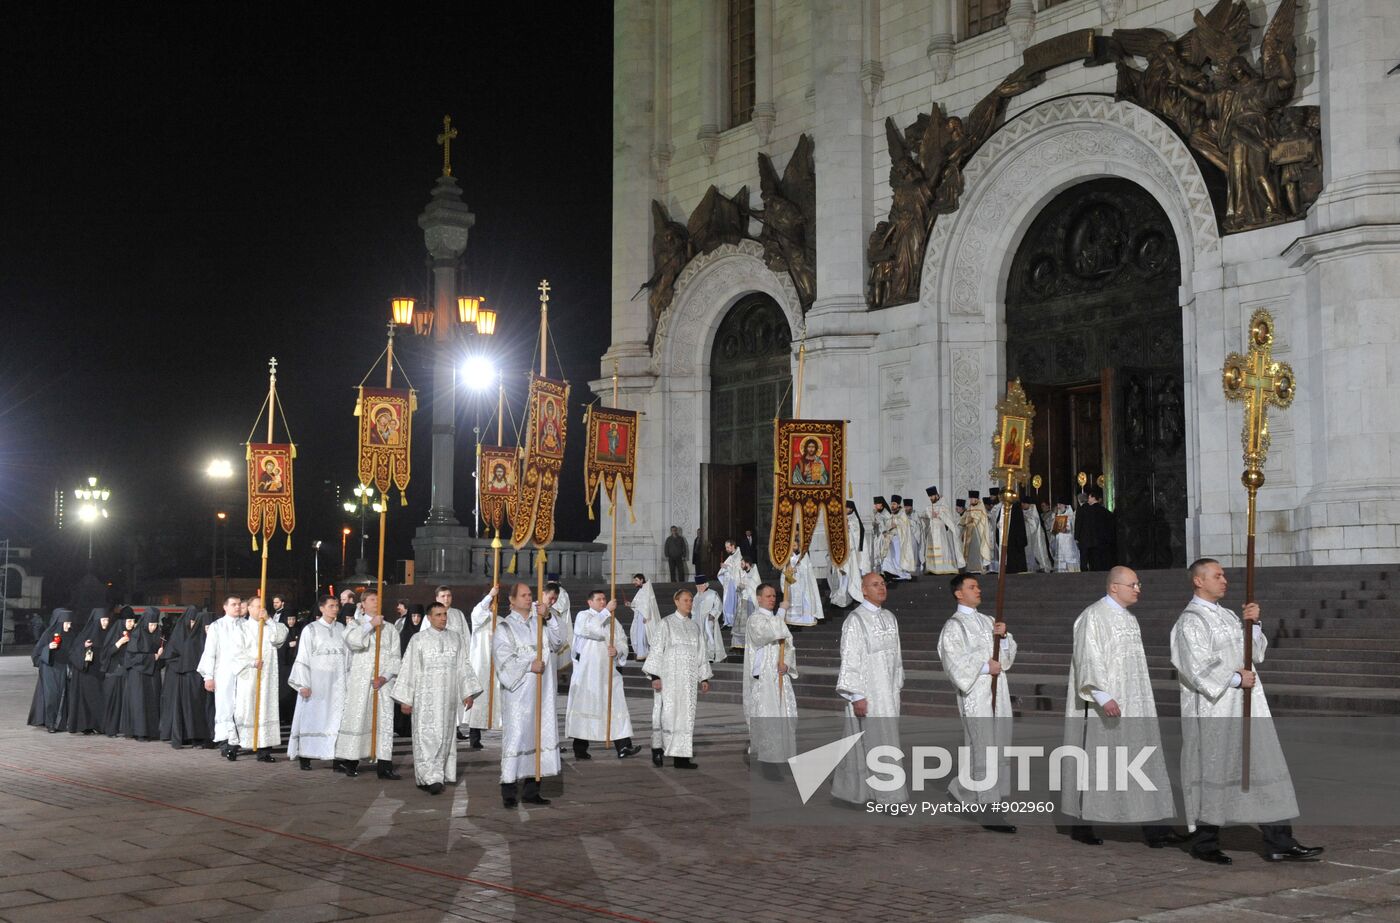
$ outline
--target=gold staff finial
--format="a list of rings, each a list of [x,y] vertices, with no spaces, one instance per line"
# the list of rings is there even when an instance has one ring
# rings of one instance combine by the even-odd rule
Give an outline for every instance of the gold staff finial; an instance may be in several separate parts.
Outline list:
[[[271,357],[269,361],[269,369],[270,377],[274,382],[276,378],[276,371],[278,364],[276,357]]]
[[[459,135],[458,130],[451,127],[451,116],[446,114],[443,118],[443,132],[438,135],[436,141],[438,145],[443,147],[443,176],[452,176],[452,169],[450,153],[451,141]]]
[[[549,297],[550,286],[546,278],[539,283],[538,289],[541,294],[541,304],[546,303],[550,300]]]

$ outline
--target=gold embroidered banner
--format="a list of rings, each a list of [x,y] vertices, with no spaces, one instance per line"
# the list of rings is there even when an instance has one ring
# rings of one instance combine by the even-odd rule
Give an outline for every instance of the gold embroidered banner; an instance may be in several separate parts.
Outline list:
[[[509,509],[516,501],[518,480],[518,455],[517,448],[481,445],[478,463],[479,502],[483,519],[498,535]]]
[[[552,540],[555,530],[554,509],[567,432],[567,402],[569,387],[568,382],[532,375],[530,388],[526,447],[522,474],[511,520],[513,530],[511,543],[517,550],[532,540],[541,548]]]
[[[636,466],[636,442],[639,421],[637,412],[603,407],[590,407],[586,417],[587,441],[585,455],[585,497],[591,519],[593,515],[592,507],[600,482],[610,502],[616,502],[615,491],[616,483],[620,478],[630,511],[633,501]]]
[[[296,454],[294,444],[249,443],[246,452],[247,465],[248,527],[253,536],[253,548],[257,549],[257,535],[261,533],[266,543],[275,533],[279,520],[290,544],[290,535],[295,526],[293,479],[293,460]]]
[[[776,567],[785,567],[790,559],[795,522],[800,529],[800,546],[809,549],[822,510],[826,510],[829,553],[832,567],[844,565],[847,554],[847,539],[845,527],[845,422],[838,420],[797,420],[775,420],[774,512],[770,540],[770,554]]]
[[[416,392],[406,389],[373,388],[361,386],[355,413],[360,417],[358,447],[358,472],[360,483],[375,485],[386,498],[392,482],[400,490],[401,502],[406,505],[403,493],[410,479],[411,419],[416,406]]]

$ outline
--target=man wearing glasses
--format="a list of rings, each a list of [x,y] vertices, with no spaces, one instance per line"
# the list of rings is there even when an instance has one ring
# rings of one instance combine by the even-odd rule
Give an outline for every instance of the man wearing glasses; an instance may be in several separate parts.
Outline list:
[[[1163,758],[1152,687],[1138,623],[1130,608],[1140,599],[1142,584],[1133,570],[1118,565],[1109,571],[1105,596],[1085,609],[1076,619],[1073,630],[1073,651],[1067,696],[1065,744],[1082,748],[1087,754],[1087,776],[1082,787],[1068,778],[1060,796],[1062,812],[1081,821],[1071,827],[1071,837],[1081,844],[1096,846],[1102,844],[1091,823],[1140,823],[1148,845],[1154,849],[1185,841],[1160,821],[1175,814],[1172,792]],[[1130,760],[1148,746],[1151,754],[1140,770],[1154,785],[1157,791],[1144,791],[1129,778],[1127,786],[1119,787],[1112,761],[1100,767],[1098,755],[1102,750],[1117,758]],[[1107,779],[1096,778],[1101,767],[1110,773]]]

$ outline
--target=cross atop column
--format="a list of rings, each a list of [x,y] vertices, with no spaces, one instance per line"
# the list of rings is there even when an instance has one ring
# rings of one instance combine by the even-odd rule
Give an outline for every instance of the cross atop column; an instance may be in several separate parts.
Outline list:
[[[1281,409],[1289,407],[1295,394],[1295,381],[1291,365],[1274,360],[1271,354],[1273,339],[1273,319],[1269,312],[1261,309],[1252,314],[1249,332],[1249,348],[1246,355],[1232,353],[1227,357],[1223,371],[1223,385],[1227,400],[1242,401],[1245,406],[1245,419],[1242,439],[1248,479],[1256,476],[1262,486],[1262,469],[1270,444],[1267,421],[1267,407],[1271,404]]]
[[[275,380],[278,361],[275,356],[269,359],[269,372],[271,377]]]
[[[550,286],[547,280],[542,280],[539,285],[538,288],[541,294],[541,304],[549,302],[549,296]]]
[[[443,118],[443,132],[437,135],[436,143],[443,148],[443,176],[452,176],[452,170],[450,154],[451,140],[459,136],[458,130],[451,127],[451,116],[446,114]]]

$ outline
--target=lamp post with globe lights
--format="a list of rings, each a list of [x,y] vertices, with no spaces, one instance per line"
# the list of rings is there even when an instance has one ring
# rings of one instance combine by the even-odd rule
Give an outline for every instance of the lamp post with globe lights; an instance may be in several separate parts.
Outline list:
[[[215,612],[215,596],[217,592],[217,579],[220,538],[224,535],[224,529],[227,519],[227,513],[222,510],[216,510],[212,525],[211,536],[211,566],[210,611]],[[224,494],[234,474],[232,463],[223,457],[210,460],[205,469],[204,474],[213,487],[213,491],[220,502],[225,499]],[[224,543],[224,575],[225,595],[227,592],[227,547]]]
[[[473,431],[478,463],[474,468],[472,475],[474,484],[474,536],[480,538],[480,506],[481,486],[479,480],[479,462],[481,451],[481,423],[480,418],[481,398],[498,380],[499,373],[494,364],[488,357],[480,353],[475,353],[467,358],[463,364],[461,372],[463,382],[475,398],[475,423]],[[494,317],[491,327],[494,331]]]
[[[89,568],[91,568],[93,557],[93,531],[100,522],[110,518],[106,505],[111,495],[110,489],[100,486],[97,477],[89,476],[85,485],[74,490],[75,498],[81,502],[77,512],[79,520],[87,527],[89,536],[88,551]]]
[[[385,509],[382,497],[376,499],[376,491],[373,486],[360,484],[354,488],[353,493],[356,499],[344,501],[342,508],[351,515],[358,514],[360,522],[360,547],[355,576],[368,579],[368,564],[366,556],[366,541],[367,537],[366,520],[371,511],[377,515]]]

